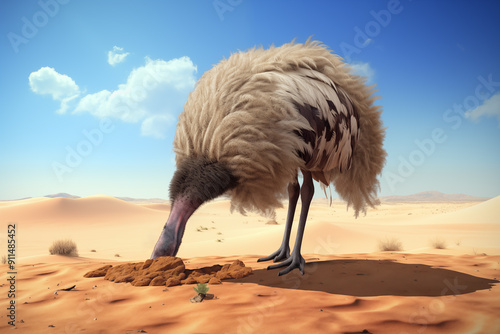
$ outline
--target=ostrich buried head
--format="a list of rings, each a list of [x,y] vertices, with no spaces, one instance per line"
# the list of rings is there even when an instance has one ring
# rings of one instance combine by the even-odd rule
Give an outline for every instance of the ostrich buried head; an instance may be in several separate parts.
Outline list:
[[[268,49],[256,49],[231,55],[203,75],[190,95],[178,122],[174,142],[177,166],[170,188],[172,207],[168,220],[154,249],[152,257],[176,255],[189,217],[203,203],[225,193],[231,198],[231,207],[243,212],[249,210],[272,215],[284,197],[288,197],[289,205],[283,241],[278,250],[258,261],[272,260],[279,263],[268,268],[287,267],[278,274],[285,274],[295,268],[304,271],[304,260],[301,254],[301,245],[310,204],[314,191],[313,180],[320,182],[322,188],[333,184],[338,194],[354,209],[355,215],[378,203],[376,192],[379,186],[377,178],[384,164],[386,154],[383,148],[384,130],[380,119],[381,109],[375,106],[371,88],[365,86],[364,79],[352,73],[349,67],[323,45],[309,41],[304,44],[292,43]],[[301,197],[301,211],[295,247],[290,254],[289,238],[298,197]],[[298,181],[299,170],[304,178],[301,186]]]
[[[187,221],[194,211],[203,203],[219,196],[236,185],[236,178],[224,164],[217,162],[209,161],[204,158],[194,158],[186,160],[180,164],[172,179],[170,187],[170,197],[172,206],[169,218],[153,252],[152,258],[163,256],[175,256],[181,243]]]

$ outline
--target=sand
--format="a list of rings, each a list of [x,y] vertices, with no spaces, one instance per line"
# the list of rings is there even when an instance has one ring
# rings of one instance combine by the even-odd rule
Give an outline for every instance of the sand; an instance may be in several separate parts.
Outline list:
[[[255,215],[229,214],[229,201],[221,200],[202,205],[189,222],[178,254],[188,270],[219,265],[230,265],[238,259],[254,270],[251,276],[234,280],[223,280],[221,284],[209,284],[210,291],[217,298],[194,304],[188,300],[196,294],[191,283],[178,286],[133,286],[129,283],[114,283],[102,277],[84,278],[85,273],[106,265],[118,266],[125,263],[143,261],[149,257],[170,209],[166,204],[134,204],[101,195],[79,199],[41,198],[18,201],[0,202],[0,219],[3,237],[9,222],[16,223],[17,244],[16,333],[136,333],[141,330],[150,333],[273,333],[277,332],[346,333],[500,333],[500,274],[500,197],[484,202],[412,203],[385,203],[356,221],[341,202],[334,202],[331,208],[324,200],[316,200],[312,205],[302,248],[307,263],[304,277],[296,270],[282,277],[277,276],[278,270],[265,271],[268,263],[256,263],[257,259],[276,250],[281,241],[287,207],[277,211],[277,225],[267,224],[269,219]],[[6,309],[10,302],[7,265],[1,265],[0,295],[0,333],[10,329]],[[47,255],[52,241],[68,237],[77,243],[80,257],[73,258]],[[387,237],[393,237],[402,242],[403,250],[399,252],[379,252],[378,242]],[[435,238],[446,243],[446,249],[434,249],[432,243]],[[7,249],[6,238],[1,237],[0,249]],[[75,285],[73,290],[54,292]]]

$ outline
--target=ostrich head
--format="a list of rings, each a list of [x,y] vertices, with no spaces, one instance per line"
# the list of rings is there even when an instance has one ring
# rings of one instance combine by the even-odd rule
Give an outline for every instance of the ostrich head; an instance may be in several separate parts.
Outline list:
[[[151,258],[155,258],[161,256],[175,256],[181,243],[187,221],[197,208],[202,204],[221,195],[237,185],[237,179],[231,171],[224,163],[216,161],[212,161],[202,157],[189,157],[179,164],[170,184],[170,192],[171,208],[170,215],[157,243],[152,254]]]

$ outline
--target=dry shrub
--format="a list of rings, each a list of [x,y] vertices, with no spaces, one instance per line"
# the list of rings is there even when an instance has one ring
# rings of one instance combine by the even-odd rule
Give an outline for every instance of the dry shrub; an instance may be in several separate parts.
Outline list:
[[[378,247],[380,251],[399,251],[403,250],[402,246],[402,242],[398,239],[394,237],[389,238],[388,236],[387,238],[379,240]]]
[[[69,239],[65,239],[67,240],[58,240],[54,241],[52,245],[49,248],[50,255],[76,256],[74,257],[78,256],[77,246],[75,242]]]
[[[436,249],[446,249],[446,243],[443,238],[438,237],[436,237],[430,241],[431,246]]]

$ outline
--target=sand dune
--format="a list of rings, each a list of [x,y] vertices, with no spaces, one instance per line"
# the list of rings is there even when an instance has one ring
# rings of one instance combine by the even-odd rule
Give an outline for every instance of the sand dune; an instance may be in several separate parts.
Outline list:
[[[402,196],[389,196],[381,197],[381,202],[400,202],[404,203],[411,202],[439,202],[462,201],[484,201],[490,199],[486,197],[480,197],[463,194],[447,194],[436,191],[426,191],[410,195]]]
[[[152,203],[154,204],[141,204],[141,206],[147,208],[157,210],[170,211],[171,207],[171,205],[170,204]]]
[[[276,277],[277,271],[265,271],[267,263],[256,263],[257,258],[276,250],[281,242],[287,208],[277,209],[276,225],[266,225],[268,218],[252,214],[245,216],[230,213],[228,200],[214,201],[201,207],[190,220],[178,255],[192,268],[229,263],[239,258],[255,270],[253,275],[239,281],[226,281],[209,289],[218,299],[195,305],[188,301],[195,294],[191,286],[139,288],[105,281],[101,278],[85,279],[82,274],[106,263],[148,259],[171,207],[166,204],[155,203],[138,205],[107,196],[100,195],[77,199],[57,198],[36,198],[18,201],[0,202],[0,218],[4,231],[8,222],[16,222],[18,266],[17,296],[18,316],[17,333],[136,333],[139,329],[151,333],[274,333],[279,331],[322,333],[427,333],[500,333],[500,291],[498,286],[500,254],[500,196],[484,202],[402,203],[386,203],[369,211],[367,216],[355,220],[342,202],[315,201],[311,208],[302,250],[307,262],[305,276],[299,276],[296,271],[284,277]],[[48,249],[53,240],[69,238],[77,242],[80,257],[72,258],[48,255]],[[399,238],[403,245],[403,252],[381,253],[377,251],[378,240],[388,236]],[[8,284],[0,283],[0,305],[8,305]],[[433,249],[429,242],[435,236],[446,241],[446,249]],[[0,315],[0,332],[9,328],[5,315]],[[76,284],[75,291],[53,291]],[[3,237],[0,241],[0,249],[7,249]],[[6,265],[1,265],[2,271],[7,272]]]
[[[146,208],[123,201],[117,199],[113,197],[102,195],[99,195],[76,199],[62,198],[44,199],[31,199],[24,203],[21,201],[16,201],[15,205],[0,206],[3,220],[20,221],[41,221],[66,219],[77,220],[99,219],[121,217],[133,215],[135,216],[148,213]]]
[[[37,202],[50,200],[49,198],[43,197],[33,197],[35,198],[31,198],[22,200],[14,200],[4,201],[0,201],[0,207],[4,207],[20,205],[25,205],[31,203],[35,203]]]
[[[332,207],[321,201],[315,202],[310,213],[303,245],[303,252],[323,254],[346,254],[356,252],[372,252],[378,250],[378,240],[387,237],[398,237],[403,243],[404,250],[413,252],[430,251],[430,239],[438,236],[448,244],[448,255],[453,251],[470,254],[485,252],[489,254],[500,254],[497,250],[500,231],[500,196],[488,201],[477,203],[427,203],[383,204],[375,210],[370,210],[367,216],[355,219],[342,202],[333,203]],[[40,198],[21,201],[0,202],[0,215],[3,222],[18,222],[18,229],[23,232],[23,246],[20,250],[22,256],[44,255],[52,241],[61,238],[70,238],[77,241],[82,256],[107,258],[119,254],[126,259],[140,260],[148,256],[168,216],[169,204],[149,204],[137,205],[102,195],[77,199],[57,198],[52,199]],[[245,216],[229,213],[230,204],[226,199],[203,205],[193,216],[188,223],[179,256],[188,257],[203,255],[226,255],[260,253],[264,254],[274,251],[281,242],[286,214],[286,208],[278,209],[276,219],[280,225],[266,225],[267,218],[252,214]],[[92,248],[98,251],[91,253]],[[292,233],[293,240],[295,228]]]
[[[456,211],[439,214],[432,211],[448,204],[418,204],[412,203],[383,205],[376,210],[371,210],[366,217],[355,219],[350,212],[346,212],[344,203],[337,203],[331,207],[323,203],[316,204],[311,211],[302,248],[305,253],[330,254],[346,254],[356,252],[372,252],[378,250],[378,240],[387,237],[396,237],[401,240],[405,251],[437,251],[431,249],[430,240],[435,237],[443,238],[449,249],[438,252],[475,254],[473,252],[486,252],[490,254],[499,254],[500,226],[499,197],[474,205],[470,203],[452,204],[456,207],[466,207]],[[183,245],[180,251],[181,255],[189,257],[199,255],[199,249],[203,249],[205,255],[230,254],[244,254],[255,253],[256,246],[260,253],[270,253],[278,247],[281,241],[286,213],[284,209],[278,210],[277,219],[281,225],[266,225],[262,223],[267,220],[257,216],[240,217],[221,212],[215,225],[208,221],[210,212],[230,204],[222,202],[207,205],[194,216],[187,227]],[[199,226],[208,227],[209,231],[197,232]],[[296,230],[291,233],[293,241]],[[215,242],[221,238],[223,242]],[[222,219],[226,217],[233,219]]]
[[[18,255],[22,258],[37,255],[48,254],[48,249],[54,240],[63,239],[71,239],[77,242],[80,255],[101,258],[113,258],[116,253],[127,259],[138,256],[142,259],[150,254],[151,242],[160,231],[168,215],[165,211],[152,209],[133,204],[108,196],[100,195],[77,199],[57,198],[34,201],[30,199],[25,203],[18,203],[14,205],[0,206],[0,216],[3,223],[16,222],[19,239]],[[138,248],[144,251],[135,256]],[[153,226],[145,228],[148,224]]]
[[[450,213],[442,219],[442,223],[451,223],[460,224],[464,223],[479,224],[496,224],[500,225],[500,196],[489,200],[453,213]],[[435,220],[439,219],[438,217],[434,217]]]

